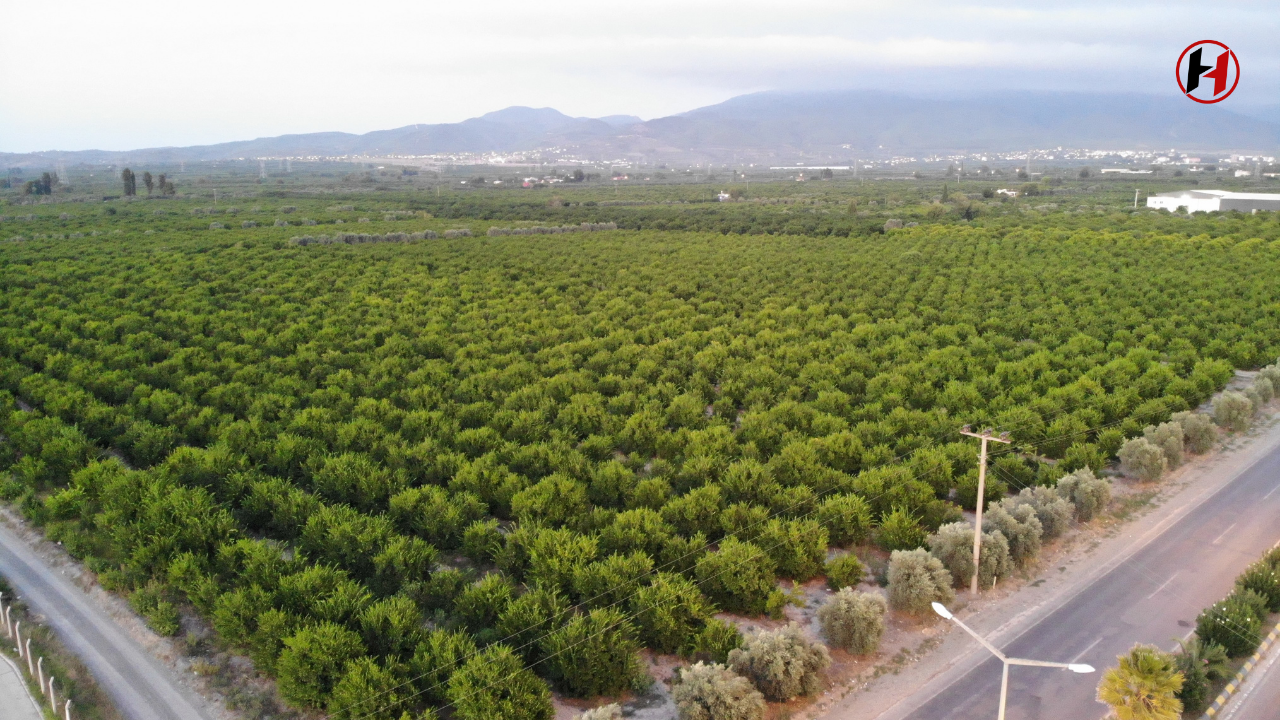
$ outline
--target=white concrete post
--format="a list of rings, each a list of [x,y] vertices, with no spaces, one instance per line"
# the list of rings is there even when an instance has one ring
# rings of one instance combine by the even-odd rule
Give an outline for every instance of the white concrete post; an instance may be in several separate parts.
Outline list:
[[[64,720],[71,720],[71,713],[70,715],[71,704],[72,704],[70,699],[65,701],[64,710]]]
[[[22,642],[20,632],[20,628],[21,622],[22,621],[18,620],[14,627],[14,633],[16,640],[17,649],[21,660],[23,658],[22,651]]]
[[[54,684],[54,678],[51,674],[48,681],[48,685],[50,704],[51,710],[56,717],[57,709],[57,705],[55,697]]]
[[[38,659],[37,667],[39,684],[42,694],[46,694],[45,686],[45,682],[43,670],[43,657]]]
[[[28,638],[25,642],[25,654],[28,665],[29,674],[34,675],[35,671],[34,664],[32,660],[30,645],[32,639]]]

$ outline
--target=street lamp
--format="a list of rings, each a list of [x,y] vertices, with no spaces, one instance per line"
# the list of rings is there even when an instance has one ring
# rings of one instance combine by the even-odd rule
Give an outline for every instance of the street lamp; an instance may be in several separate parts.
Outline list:
[[[1088,664],[1066,663],[1059,663],[1007,657],[992,645],[957,618],[941,603],[933,602],[932,607],[935,612],[942,617],[953,622],[974,638],[983,646],[1002,661],[1003,665],[1001,689],[998,716],[998,720],[1004,720],[1006,703],[1009,672],[1009,665],[1016,665],[1070,669],[1072,672],[1085,674],[1094,672],[1095,668]]]

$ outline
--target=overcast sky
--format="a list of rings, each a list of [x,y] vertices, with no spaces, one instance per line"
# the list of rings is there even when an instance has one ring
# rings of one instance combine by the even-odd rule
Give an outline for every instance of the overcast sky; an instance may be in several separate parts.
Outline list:
[[[453,122],[511,105],[550,106],[577,117],[629,113],[648,119],[718,102],[735,95],[765,89],[874,88],[929,94],[1027,89],[1175,93],[1174,64],[1186,44],[1211,38],[1231,45],[1241,60],[1241,83],[1227,104],[1280,104],[1280,2],[1211,2],[874,2],[806,0],[643,0],[625,3],[596,0],[364,0],[360,2],[255,0],[190,3],[157,0],[30,2],[5,0],[0,28],[0,151],[114,149],[210,143],[289,133],[336,130],[359,133],[419,123]]]

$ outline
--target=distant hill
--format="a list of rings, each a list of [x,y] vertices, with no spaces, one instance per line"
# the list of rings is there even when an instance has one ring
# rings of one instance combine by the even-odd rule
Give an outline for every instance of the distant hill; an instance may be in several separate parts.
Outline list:
[[[600,158],[641,157],[649,160],[684,161],[695,159],[788,161],[800,159],[869,157],[955,151],[997,152],[1062,146],[1067,148],[1274,152],[1280,145],[1280,117],[1267,110],[1247,116],[1216,105],[1207,107],[1181,98],[1150,95],[1010,92],[957,99],[922,98],[882,92],[845,91],[837,92],[765,92],[735,97],[725,102],[645,122],[634,116],[619,115],[596,119],[571,117],[551,108],[511,107],[457,123],[413,125],[359,135],[336,132],[300,134],[193,147],[140,149],[124,152],[90,151],[0,155],[0,161],[12,166],[70,162],[169,162],[281,156],[396,155],[508,152],[554,146],[575,148],[580,156]]]
[[[0,162],[12,166],[60,162],[171,162],[266,157],[296,157],[319,156],[507,152],[607,138],[616,132],[618,127],[630,124],[631,116],[613,116],[603,119],[573,118],[551,108],[510,107],[457,123],[437,124],[417,124],[389,130],[375,131],[359,135],[339,132],[296,134],[200,146],[149,148],[126,151],[55,151],[25,154],[0,154]]]
[[[964,99],[925,99],[878,92],[844,92],[800,93],[767,92],[738,97],[673,117],[657,119],[633,128],[634,132],[673,147],[772,152],[823,152],[877,154],[904,154],[957,150],[990,152],[1052,147],[1111,149],[1272,149],[1280,145],[1280,125],[1176,98],[1144,95],[1100,95],[1061,93],[1007,93]]]
[[[1269,105],[1264,105],[1244,106],[1235,111],[1239,114],[1273,123],[1280,124],[1280,104],[1273,104]]]

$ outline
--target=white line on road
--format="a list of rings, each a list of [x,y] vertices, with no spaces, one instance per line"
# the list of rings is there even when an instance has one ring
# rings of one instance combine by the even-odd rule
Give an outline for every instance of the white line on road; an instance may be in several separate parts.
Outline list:
[[[1218,538],[1213,541],[1212,545],[1218,545],[1227,535],[1238,523],[1234,523],[1226,529]]]
[[[1233,698],[1234,702],[1229,701],[1228,711],[1221,715],[1223,720],[1231,720],[1246,704],[1255,689],[1262,685],[1262,680],[1275,664],[1280,652],[1272,652],[1271,656],[1263,667],[1255,667],[1248,677],[1242,691]],[[1250,684],[1249,680],[1254,680]]]
[[[1163,590],[1171,583],[1178,573],[1176,571],[1172,576],[1161,585],[1153,592],[1149,595],[1148,595],[1146,599],[1150,599]]]
[[[1277,490],[1280,490],[1280,485],[1278,485],[1267,493],[1261,500],[1266,500],[1272,496]]]
[[[1101,636],[1098,638],[1071,660],[1072,663],[1076,662],[1092,649],[1100,643],[1103,638]]]

